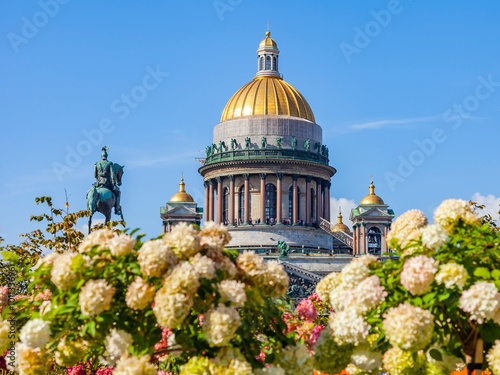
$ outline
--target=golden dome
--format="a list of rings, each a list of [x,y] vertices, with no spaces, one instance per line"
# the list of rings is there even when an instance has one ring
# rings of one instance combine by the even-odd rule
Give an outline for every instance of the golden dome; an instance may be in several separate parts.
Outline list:
[[[281,115],[292,116],[306,119],[315,123],[315,119],[311,109],[305,98],[294,87],[283,80],[282,78],[261,76],[255,78],[244,86],[234,94],[227,104],[222,115],[221,122],[234,118],[253,115]]]
[[[277,49],[277,43],[271,38],[270,37],[271,34],[268,30],[266,33],[266,38],[264,38],[261,42],[259,46],[259,48],[266,47],[276,47]]]
[[[341,213],[340,208],[339,209],[338,223],[334,226],[337,228],[346,233],[350,233],[351,231],[348,226],[343,223],[342,219],[343,217]]]
[[[170,200],[170,202],[194,202],[194,200],[191,195],[186,192],[185,189],[185,184],[183,178],[181,178],[180,186],[179,191],[178,193],[174,194]]]
[[[384,201],[380,197],[375,194],[375,187],[373,184],[373,178],[369,187],[370,189],[370,194],[363,198],[360,204],[376,204],[383,205]]]

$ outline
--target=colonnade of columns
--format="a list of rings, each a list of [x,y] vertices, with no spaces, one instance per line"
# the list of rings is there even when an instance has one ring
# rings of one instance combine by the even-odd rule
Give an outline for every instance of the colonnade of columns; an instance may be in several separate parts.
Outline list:
[[[330,221],[330,189],[331,183],[327,180],[294,174],[292,177],[292,184],[293,208],[291,220],[294,225],[301,220],[299,216],[299,197],[298,180],[302,178],[306,180],[306,191],[305,224],[310,225],[319,222],[320,217]],[[209,179],[205,181],[205,220],[222,223],[225,210],[223,206],[223,188],[225,179],[229,179],[229,192],[227,212],[227,222],[231,225],[235,223],[237,216],[235,206],[236,189],[235,184],[235,174],[222,177],[217,177],[214,179]],[[276,173],[276,211],[275,224],[283,224],[283,188],[282,183],[283,177],[283,173]],[[244,211],[243,218],[243,224],[250,224],[251,213],[250,210],[250,187],[249,180],[252,175],[248,174],[241,175],[244,180],[243,188],[244,192],[243,207]],[[260,224],[266,224],[266,179],[271,174],[259,173],[260,181],[260,205],[259,209],[261,222]],[[311,211],[311,207],[314,198],[316,199],[315,216]],[[315,184],[315,198],[311,193],[311,183]]]

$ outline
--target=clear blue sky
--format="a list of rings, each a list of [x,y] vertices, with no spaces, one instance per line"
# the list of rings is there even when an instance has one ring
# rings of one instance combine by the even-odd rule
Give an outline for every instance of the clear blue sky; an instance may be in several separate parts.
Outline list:
[[[500,181],[498,160],[500,92],[499,1],[442,1],[283,1],[231,0],[116,2],[63,0],[56,9],[52,0],[32,1],[3,1],[0,6],[0,109],[1,130],[0,233],[9,242],[18,242],[17,234],[35,229],[28,216],[41,211],[33,202],[36,196],[49,195],[62,207],[65,189],[69,192],[71,210],[85,209],[85,195],[93,181],[93,164],[100,159],[101,144],[109,146],[109,160],[126,165],[122,188],[122,201],[128,226],[139,227],[151,237],[161,232],[160,208],[177,190],[182,171],[189,191],[203,207],[203,186],[195,157],[211,142],[213,127],[217,124],[227,100],[256,73],[256,50],[265,33],[267,20],[280,49],[280,71],[307,99],[323,131],[323,140],[330,150],[331,164],[339,171],[332,179],[332,196],[358,203],[367,192],[371,173],[374,177],[377,192],[398,214],[415,207],[429,213],[446,197],[469,199],[475,194],[499,196]],[[86,151],[83,132],[92,132],[102,122],[111,121],[99,144]],[[135,91],[136,95],[147,93],[141,102],[129,104],[126,113],[121,97]],[[160,70],[157,81],[146,79],[149,90],[139,89],[149,70]],[[68,149],[75,150],[80,146],[84,154],[67,165]],[[68,166],[57,175],[53,165]],[[417,141],[423,141],[427,154],[420,151]]]

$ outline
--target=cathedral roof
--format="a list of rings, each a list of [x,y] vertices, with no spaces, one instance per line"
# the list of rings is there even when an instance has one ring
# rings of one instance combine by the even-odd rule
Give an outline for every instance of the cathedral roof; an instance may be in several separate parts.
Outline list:
[[[362,205],[371,204],[384,205],[384,201],[379,196],[375,194],[375,187],[373,183],[373,178],[369,187],[370,191],[369,195],[365,196],[360,203]]]
[[[310,121],[315,122],[314,115],[309,105],[304,97],[298,90],[288,83],[283,80],[278,70],[278,58],[279,52],[276,42],[270,36],[270,32],[267,32],[257,51],[259,64],[258,71],[254,79],[239,89],[231,98],[228,102],[224,110],[221,118],[221,122],[234,118],[256,115],[278,115],[291,116],[305,119]]]
[[[179,192],[173,195],[169,202],[194,202],[194,200],[192,196],[185,191],[185,184],[183,178],[181,178]]]

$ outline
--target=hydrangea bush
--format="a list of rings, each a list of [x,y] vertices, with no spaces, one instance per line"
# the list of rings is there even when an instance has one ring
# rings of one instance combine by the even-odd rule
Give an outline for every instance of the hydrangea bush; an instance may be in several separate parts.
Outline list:
[[[487,367],[496,375],[500,374],[500,233],[486,221],[483,225],[471,204],[460,200],[446,200],[435,211],[433,225],[420,210],[410,210],[394,221],[388,239],[397,256],[381,261],[371,254],[356,258],[338,274],[333,273],[324,278],[317,286],[317,295],[334,310],[330,315],[328,327],[321,334],[316,345],[314,358],[316,369],[323,372],[338,373],[347,367],[350,374],[379,375],[383,370],[392,375],[408,375],[423,374],[444,375],[464,368],[465,363],[482,363],[483,369]]]
[[[279,297],[283,297],[288,288],[288,277],[282,266],[276,262],[266,262],[253,252],[234,252],[223,249],[230,239],[226,228],[209,222],[200,230],[185,224],[175,226],[172,232],[158,238],[143,242],[143,235],[102,229],[91,233],[73,250],[46,255],[33,267],[12,253],[3,254],[24,273],[29,284],[28,292],[32,297],[19,299],[3,312],[0,324],[0,352],[6,351],[9,340],[6,317],[10,309],[14,309],[20,332],[15,348],[16,363],[7,365],[21,375],[48,374],[54,364],[71,369],[67,372],[78,374],[84,367],[103,374],[114,367],[113,375],[151,375],[159,373],[200,374],[271,374],[292,375],[309,374],[311,360],[306,347],[288,334]],[[5,291],[0,290],[3,304]]]

